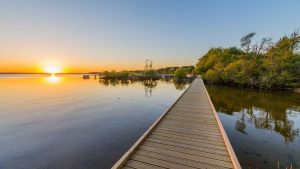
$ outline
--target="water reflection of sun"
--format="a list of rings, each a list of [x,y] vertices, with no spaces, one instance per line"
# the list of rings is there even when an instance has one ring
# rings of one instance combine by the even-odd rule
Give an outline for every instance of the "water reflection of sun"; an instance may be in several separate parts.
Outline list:
[[[52,76],[45,78],[48,80],[46,81],[52,84],[54,84],[58,83],[61,79],[61,77],[58,77],[54,74],[50,75]]]

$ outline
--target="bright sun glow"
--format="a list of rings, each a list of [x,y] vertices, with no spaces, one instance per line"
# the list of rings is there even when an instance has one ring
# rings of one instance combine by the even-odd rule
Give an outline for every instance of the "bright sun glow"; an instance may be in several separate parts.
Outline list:
[[[44,69],[45,73],[51,73],[52,74],[61,73],[62,69],[59,67],[52,65],[48,66],[47,65]]]
[[[49,77],[47,77],[47,81],[52,84],[54,84],[58,83],[61,79],[61,77],[58,77],[53,74]]]

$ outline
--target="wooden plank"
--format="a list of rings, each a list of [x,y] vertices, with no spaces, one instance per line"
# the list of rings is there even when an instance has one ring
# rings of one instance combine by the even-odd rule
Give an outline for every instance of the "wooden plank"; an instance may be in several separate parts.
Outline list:
[[[174,132],[163,130],[159,131],[156,131],[155,134],[161,133],[164,134],[174,135],[176,136],[190,138],[205,140],[217,142],[222,142],[224,143],[223,139],[221,138],[212,137],[204,135],[193,135],[182,133]]]
[[[187,117],[185,118],[190,117],[204,119],[214,119],[215,121],[215,117],[212,115],[207,114],[193,113],[181,113],[175,112],[172,112],[168,113],[168,115],[176,117]]]
[[[175,123],[164,123],[157,127],[162,128],[167,128],[175,130],[180,131],[180,130],[185,131],[185,130],[195,132],[195,133],[200,132],[209,132],[216,135],[221,135],[220,130],[216,128],[214,128],[210,127],[213,125],[202,125],[199,127],[185,125],[179,126],[181,125],[171,125]]]
[[[164,138],[150,137],[148,137],[146,141],[153,142],[166,145],[170,145],[175,147],[179,147],[188,148],[195,150],[198,150],[198,148],[204,151],[207,152],[213,153],[221,151],[225,151],[226,153],[226,148],[227,147],[218,145],[220,146],[213,145],[206,143],[202,143],[200,144],[196,142],[180,141],[181,140],[172,139],[172,140]],[[205,149],[209,149],[214,151],[208,151]],[[198,147],[197,148],[193,148],[196,147]]]
[[[195,103],[196,102],[187,101],[183,102],[181,101],[177,103],[175,107],[179,106],[190,107],[205,108],[209,109],[212,107],[209,107],[209,102],[207,101],[204,102],[204,101],[199,102]]]
[[[186,112],[175,111],[171,110],[169,113],[171,115],[175,115],[188,116],[192,116],[207,117],[214,118],[216,117],[212,114],[207,113],[209,112],[192,112],[184,111]]]
[[[135,169],[137,168],[127,167],[129,166],[124,166],[121,168],[126,169]]]
[[[224,153],[223,151],[218,151],[220,152],[216,153],[212,151],[205,151],[201,150],[187,149],[183,147],[178,147],[170,145],[156,143],[154,142],[146,142],[141,146],[145,146],[159,148],[159,149],[175,151],[184,153],[189,154],[200,156],[202,155],[200,154],[211,154],[215,156],[224,156],[229,158],[229,157],[228,153]],[[206,150],[208,149],[203,149]]]
[[[180,143],[184,144],[184,143],[188,145],[193,145],[198,146],[205,147],[213,149],[217,149],[224,150],[226,149],[224,145],[212,144],[211,142],[207,141],[195,141],[186,139],[182,139],[171,137],[169,137],[151,134],[148,138],[151,138],[161,140],[167,141]]]
[[[175,156],[175,152],[174,154],[168,154],[168,155],[155,152],[151,152],[143,150],[140,150],[135,153],[138,155],[158,159],[186,166],[202,169],[201,168],[224,168],[232,168],[232,164],[229,162],[221,161],[213,159],[203,157],[199,156],[193,156],[185,154],[181,154],[181,156]]]
[[[171,116],[172,115],[165,117],[166,119],[175,120],[182,120],[188,122],[198,123],[207,124],[215,124],[213,125],[217,124],[215,119],[205,119],[197,118],[185,117]]]
[[[206,110],[211,111],[211,107],[209,107],[209,105],[204,106],[198,105],[200,106],[196,105],[192,106],[181,104],[176,104],[174,107],[175,111],[177,109],[188,109],[196,111],[202,110]],[[194,102],[194,99],[190,99],[190,102]]]
[[[216,119],[212,116],[204,115],[198,114],[200,115],[193,114],[195,115],[187,114],[172,113],[168,114],[169,118],[171,116],[175,118],[182,119],[193,119],[207,121],[216,121]]]
[[[166,119],[166,120],[174,122],[186,123],[193,124],[201,124],[199,122],[190,120],[183,120],[171,118],[170,118]],[[216,123],[203,123],[205,122],[201,123],[202,124],[209,125],[213,125],[214,126],[218,124]]]
[[[167,155],[181,157],[187,158],[190,157],[192,157],[188,159],[190,159],[201,162],[204,162],[205,164],[205,160],[203,161],[200,160],[203,158],[197,158],[200,157],[204,157],[212,159],[224,161],[231,162],[229,156],[225,156],[216,154],[212,154],[210,153],[191,150],[186,151],[186,149],[179,148],[175,147],[175,148],[171,146],[157,147],[149,145],[143,145],[139,147],[142,150],[155,152]],[[188,156],[189,155],[191,156]]]
[[[196,134],[206,134],[216,136],[222,136],[221,134],[216,132],[217,131],[209,131],[209,129],[195,129],[187,128],[189,129],[179,127],[163,126],[158,126],[157,129],[171,130],[173,131],[188,132],[192,133],[193,131]]]
[[[223,136],[220,133],[220,131],[216,129],[206,128],[202,127],[204,128],[189,127],[181,126],[167,125],[163,124],[165,125],[160,125],[159,128],[164,129],[166,129],[176,131],[183,131],[181,132],[187,131],[191,131],[197,133],[205,133],[214,135]]]
[[[174,107],[174,109],[189,109],[197,111],[202,110],[209,110],[207,111],[211,110],[211,107],[207,106],[210,104],[206,104],[205,106],[201,105],[201,102],[197,102],[199,103],[194,103],[193,107],[192,105],[182,104],[176,104]],[[194,102],[194,99],[191,99],[188,101],[193,102]]]
[[[196,136],[202,136],[202,137],[204,136],[209,138],[218,139],[222,139],[222,137],[220,134],[219,136],[217,135],[205,133],[198,133],[200,132],[195,133],[191,131],[180,131],[178,130],[174,131],[176,130],[171,130],[164,128],[157,128],[157,131],[164,131],[172,133],[184,134]]]
[[[164,168],[154,165],[150,165],[152,164],[145,163],[138,161],[133,160],[129,160],[126,164],[125,168],[126,167],[128,167],[126,166],[131,167],[137,169],[162,169]]]
[[[179,164],[166,161],[158,159],[148,157],[139,155],[137,155],[136,154],[132,156],[132,159],[138,161],[146,163],[153,165],[155,165],[167,168],[176,169],[193,169],[195,168],[184,165]]]
[[[218,127],[211,125],[199,124],[193,125],[195,124],[183,124],[179,122],[173,121],[163,121],[159,124],[163,125],[167,125],[180,127],[191,128],[206,128],[214,130],[216,130],[216,132],[219,132],[220,129]]]
[[[185,111],[197,113],[206,112],[211,111],[210,107],[208,110],[207,108],[205,109],[201,108],[201,109],[194,110],[196,109],[181,108],[178,107],[174,108],[171,110],[180,112]]]
[[[201,129],[210,131],[219,132],[220,132],[219,129],[214,127],[214,128],[210,126],[206,126],[204,125],[200,126],[186,125],[180,125],[180,123],[171,123],[167,122],[163,123],[164,122],[160,123],[160,126],[164,126],[177,127],[187,129]]]
[[[164,119],[172,121],[181,121],[179,122],[184,123],[198,124],[200,123],[210,125],[217,125],[217,123],[213,121],[205,121],[190,119],[182,119],[174,117],[167,117]]]
[[[199,151],[206,152],[214,154],[224,155],[228,155],[227,151],[221,150],[212,149],[208,148],[195,146],[189,145],[178,143],[170,142],[161,140],[157,140],[148,138],[145,142],[145,144],[148,143],[154,143],[158,144],[171,146],[176,147],[183,148],[185,149]]]
[[[163,133],[159,133],[155,132],[157,133],[152,133],[152,134],[148,136],[150,137],[164,137],[172,139],[178,139],[186,141],[196,142],[201,143],[208,143],[212,145],[223,146],[224,146],[224,143],[222,142],[213,141],[201,139],[197,138],[198,139],[193,138],[189,138],[180,136],[174,135]]]

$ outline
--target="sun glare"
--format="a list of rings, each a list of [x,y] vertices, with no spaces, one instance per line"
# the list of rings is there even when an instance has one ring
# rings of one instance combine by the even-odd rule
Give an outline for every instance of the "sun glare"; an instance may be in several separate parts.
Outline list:
[[[44,69],[45,73],[56,74],[57,73],[61,73],[62,71],[63,70],[59,67],[52,65],[48,66],[47,65]]]
[[[47,81],[52,84],[54,84],[58,83],[61,79],[61,77],[58,77],[53,74],[49,77],[47,77]]]

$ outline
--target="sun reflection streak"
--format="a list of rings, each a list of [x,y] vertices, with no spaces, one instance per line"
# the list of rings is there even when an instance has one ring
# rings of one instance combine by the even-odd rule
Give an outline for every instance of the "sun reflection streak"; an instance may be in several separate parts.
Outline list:
[[[62,77],[58,77],[54,74],[50,74],[52,75],[49,77],[47,77],[47,81],[52,84],[55,84],[60,82],[61,78]]]

